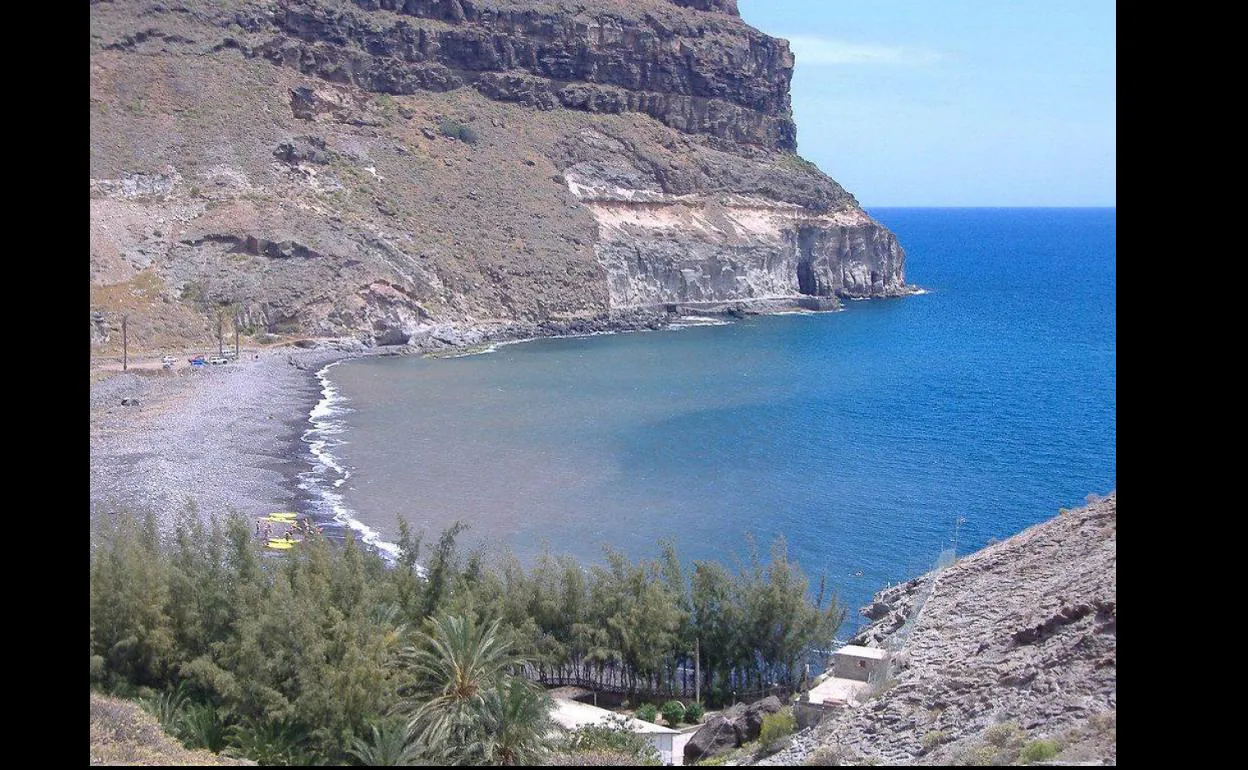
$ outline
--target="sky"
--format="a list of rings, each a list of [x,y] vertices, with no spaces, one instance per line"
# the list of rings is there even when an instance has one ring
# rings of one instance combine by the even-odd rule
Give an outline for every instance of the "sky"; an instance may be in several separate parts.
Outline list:
[[[917,206],[1116,206],[1116,6],[1113,0],[737,0],[743,20],[764,33],[789,40],[796,59],[791,91],[799,152],[852,193],[864,207]]]

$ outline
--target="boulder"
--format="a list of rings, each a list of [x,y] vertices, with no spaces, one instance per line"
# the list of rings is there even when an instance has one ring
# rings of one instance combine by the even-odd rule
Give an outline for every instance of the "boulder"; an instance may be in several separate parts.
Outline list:
[[[749,705],[737,704],[711,719],[697,731],[685,746],[684,755],[687,762],[708,758],[757,739],[761,732],[762,723],[766,715],[780,711],[784,704],[775,696],[771,696]]]
[[[713,718],[696,731],[686,744],[684,750],[684,757],[687,764],[702,759],[711,757],[741,745],[741,736],[733,722],[721,715]]]
[[[779,712],[783,705],[777,696],[770,696],[747,706],[739,721],[736,722],[742,735],[742,742],[747,742],[757,740],[761,732],[763,721],[766,715]]]

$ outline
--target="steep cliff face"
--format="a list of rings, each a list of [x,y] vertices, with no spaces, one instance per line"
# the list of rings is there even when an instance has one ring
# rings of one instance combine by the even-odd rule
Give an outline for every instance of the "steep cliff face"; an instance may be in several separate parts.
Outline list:
[[[639,308],[754,306],[834,307],[838,298],[905,294],[904,254],[891,234],[869,218],[845,190],[796,155],[788,88],[794,62],[787,45],[742,23],[733,0],[557,0],[275,0],[155,3],[118,0],[91,5],[91,258],[93,346],[108,351],[121,315],[129,313],[131,337],[159,345],[210,339],[221,322],[249,333],[355,335],[368,344],[396,344],[440,329],[600,318]]]
[[[796,145],[788,88],[794,62],[786,43],[763,35],[725,13],[730,5],[695,0],[675,5],[721,13],[692,13],[665,3],[566,3],[544,4],[458,0],[356,0],[351,4],[320,0],[316,3],[280,2],[272,20],[276,35],[248,52],[333,82],[349,83],[368,91],[403,94],[471,87],[489,98],[539,109],[569,108],[598,113],[642,112],[680,131],[703,134],[729,144],[741,144],[793,151]]]

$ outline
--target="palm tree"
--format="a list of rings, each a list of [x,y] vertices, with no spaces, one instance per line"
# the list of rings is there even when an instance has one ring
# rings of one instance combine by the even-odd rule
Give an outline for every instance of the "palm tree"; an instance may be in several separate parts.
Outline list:
[[[433,621],[429,631],[418,633],[417,643],[403,650],[401,662],[411,679],[404,691],[410,698],[406,705],[408,725],[423,751],[424,759],[454,764],[512,763],[532,760],[542,748],[548,726],[548,702],[520,673],[525,661],[514,653],[511,639],[501,631],[499,620],[479,625],[464,617],[443,616]]]
[[[549,697],[529,681],[519,677],[511,677],[487,693],[483,724],[487,737],[483,746],[485,763],[509,766],[539,764],[549,751],[555,726],[550,717],[551,702]]]
[[[353,737],[348,752],[365,766],[400,766],[417,764],[420,758],[420,752],[411,738],[410,730],[405,722],[384,722],[380,728],[376,725],[371,725],[371,740],[364,740],[358,737]]]

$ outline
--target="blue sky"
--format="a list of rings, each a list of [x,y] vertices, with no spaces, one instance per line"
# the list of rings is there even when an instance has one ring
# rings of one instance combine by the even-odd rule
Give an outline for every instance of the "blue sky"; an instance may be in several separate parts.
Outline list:
[[[788,39],[797,59],[791,93],[800,154],[837,180],[866,207],[909,206],[1116,206],[1116,6],[1112,0],[737,0],[743,20],[767,34]]]

